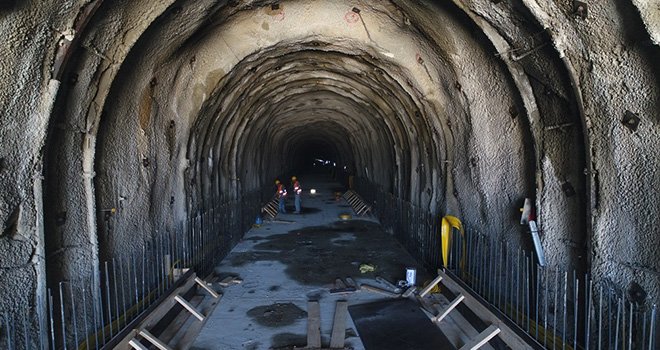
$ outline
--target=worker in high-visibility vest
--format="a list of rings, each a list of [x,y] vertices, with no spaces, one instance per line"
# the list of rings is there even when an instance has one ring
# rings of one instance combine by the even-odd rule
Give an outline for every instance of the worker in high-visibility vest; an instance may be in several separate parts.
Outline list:
[[[285,206],[286,202],[285,201],[287,193],[286,189],[281,182],[277,179],[275,182],[277,189],[276,188],[276,193],[275,195],[278,200],[279,204],[279,209],[280,213],[286,213],[286,209]]]
[[[291,179],[292,183],[292,187],[295,195],[294,199],[295,209],[295,214],[300,214],[301,212],[301,199],[302,189],[300,183],[295,175]]]

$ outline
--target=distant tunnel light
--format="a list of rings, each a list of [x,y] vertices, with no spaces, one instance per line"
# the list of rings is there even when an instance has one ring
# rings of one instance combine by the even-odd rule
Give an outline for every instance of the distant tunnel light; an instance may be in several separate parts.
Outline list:
[[[310,194],[316,194],[316,189],[310,189]]]

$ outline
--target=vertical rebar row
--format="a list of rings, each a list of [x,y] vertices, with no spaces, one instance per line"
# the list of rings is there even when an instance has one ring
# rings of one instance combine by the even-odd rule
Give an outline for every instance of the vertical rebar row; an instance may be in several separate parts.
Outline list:
[[[173,286],[172,272],[174,268],[191,268],[200,274],[208,273],[242,236],[256,214],[261,197],[256,191],[242,198],[211,205],[178,224],[173,232],[155,233],[152,238],[143,242],[138,251],[104,261],[100,276],[93,276],[88,289],[86,283],[59,282],[59,305],[54,303],[52,290],[47,289],[46,299],[36,306],[45,312],[35,321],[24,313],[15,317],[5,313],[0,320],[0,328],[5,328],[7,349],[32,346],[30,326],[34,323],[39,324],[39,348],[63,349],[82,346],[99,349],[113,336],[122,331],[128,323]],[[585,349],[610,347],[616,349],[656,349],[656,306],[644,308],[631,302],[606,285],[595,285],[587,274],[582,281],[574,270],[571,280],[567,271],[553,270],[539,266],[530,252],[510,246],[490,235],[466,228],[465,237],[453,231],[450,252],[449,268],[475,291],[545,346],[551,348],[581,347]],[[384,226],[392,230],[397,238],[428,267],[435,268],[442,265],[439,217],[391,194],[366,181],[358,181],[359,186],[372,192],[364,196],[372,203]],[[580,305],[580,298],[584,298],[584,305]],[[60,315],[56,316],[58,305]]]

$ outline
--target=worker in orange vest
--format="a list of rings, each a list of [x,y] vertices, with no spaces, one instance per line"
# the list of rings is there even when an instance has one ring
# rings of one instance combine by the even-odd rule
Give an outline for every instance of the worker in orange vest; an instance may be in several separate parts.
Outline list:
[[[281,182],[277,179],[276,178],[275,183],[277,187],[276,193],[275,195],[278,200],[279,204],[279,209],[280,213],[286,213],[285,202],[286,197],[287,193],[286,189]]]
[[[302,189],[300,183],[295,175],[291,179],[292,183],[292,187],[295,195],[294,205],[295,203],[295,214],[300,214],[301,212],[301,199]]]

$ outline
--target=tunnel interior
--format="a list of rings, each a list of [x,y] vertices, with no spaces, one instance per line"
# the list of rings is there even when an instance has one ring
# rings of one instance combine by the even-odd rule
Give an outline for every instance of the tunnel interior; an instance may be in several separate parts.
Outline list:
[[[67,206],[84,195],[87,205],[97,209],[87,217],[76,215],[57,225],[58,216],[77,209],[46,211],[47,249],[53,252],[54,267],[69,259],[109,259],[122,251],[136,249],[159,232],[175,231],[180,222],[221,202],[241,198],[245,193],[269,191],[274,179],[304,172],[314,159],[331,160],[338,173],[361,178],[400,199],[439,215],[459,215],[465,225],[529,250],[531,241],[518,224],[518,210],[525,197],[535,201],[539,223],[549,229],[544,230],[546,254],[553,266],[571,267],[583,272],[590,271],[590,194],[584,170],[589,168],[584,127],[568,73],[541,24],[524,8],[510,5],[510,21],[524,21],[531,42],[525,44],[532,59],[519,61],[528,79],[515,78],[510,65],[518,53],[503,61],[492,35],[454,4],[445,5],[394,3],[361,6],[294,2],[253,4],[172,4],[133,38],[130,48],[114,47],[102,25],[91,27],[80,57],[71,61],[66,75],[72,84],[57,106],[62,123],[87,129],[85,134],[53,133],[48,159],[54,159],[47,168],[47,204]],[[69,162],[88,163],[91,175],[89,189],[79,188]],[[98,253],[92,238],[89,252],[79,252],[61,247],[91,242],[76,228],[82,224],[98,234]],[[105,46],[104,51],[125,50],[122,64],[107,61],[94,52]],[[68,269],[55,268],[50,274],[53,281],[68,277]],[[93,116],[80,105],[90,102],[100,110]],[[118,8],[99,8],[106,18],[113,18]],[[91,97],[87,87],[97,79],[96,96]],[[105,80],[104,65],[117,71]],[[146,233],[136,241],[135,231]],[[83,150],[71,153],[82,142]]]
[[[183,7],[178,14],[165,13],[138,40],[108,88],[108,101],[123,101],[105,105],[99,121],[94,168],[94,198],[97,208],[120,208],[114,215],[100,214],[99,237],[108,237],[108,245],[101,244],[100,254],[109,257],[131,245],[132,229],[166,231],[181,217],[271,185],[274,178],[296,174],[308,147],[321,150],[341,171],[365,179],[404,200],[437,213],[456,213],[469,225],[480,226],[520,244],[524,241],[513,213],[524,197],[536,197],[537,151],[529,122],[516,116],[523,109],[519,92],[485,36],[452,6],[428,6],[447,24],[445,29],[431,27],[418,12],[407,13],[403,7],[392,7],[389,14],[374,12],[379,31],[370,31],[359,9],[318,5],[313,9],[294,3],[274,9],[270,5],[251,11],[222,8],[197,28],[188,26],[190,40],[176,37],[165,51],[157,38],[169,37],[194,15],[195,7]],[[579,223],[570,227],[579,235],[584,233],[584,199],[575,198],[575,212],[561,213]],[[278,25],[286,20],[285,9],[311,16],[312,27]],[[582,148],[579,126],[557,138]],[[585,192],[580,178],[575,179],[576,191]],[[253,30],[259,30],[259,41],[243,40],[254,36]],[[570,167],[585,167],[579,156]],[[252,24],[254,18],[264,18],[259,27]],[[452,37],[439,37],[433,33],[451,33]],[[551,106],[552,113],[568,117]],[[457,59],[463,49],[470,52]]]
[[[385,193],[392,203],[401,203],[439,218],[448,215],[459,217],[468,232],[478,232],[514,249],[533,249],[529,228],[520,225],[520,210],[526,198],[531,198],[549,268],[578,271],[621,292],[641,289],[649,306],[660,297],[659,263],[660,235],[648,218],[657,214],[658,119],[658,35],[649,9],[639,1],[590,3],[590,16],[576,10],[571,1],[443,1],[210,1],[171,1],[93,2],[79,6],[72,3],[55,20],[57,42],[41,50],[55,53],[50,65],[29,71],[52,74],[40,103],[44,112],[41,143],[16,133],[16,142],[44,146],[34,153],[39,166],[20,166],[39,170],[39,176],[23,174],[15,180],[25,182],[3,193],[0,242],[15,256],[44,251],[33,272],[17,280],[42,299],[46,288],[57,289],[59,282],[103,276],[104,263],[194,229],[198,217],[221,210],[233,233],[223,239],[223,255],[238,241],[253,212],[273,197],[273,180],[321,172],[331,174],[345,186],[351,176],[356,187],[376,208],[391,204],[374,193]],[[0,154],[0,176],[7,182],[3,168],[18,169],[19,156]],[[11,238],[35,231],[29,240],[19,242]],[[397,227],[413,238],[413,226]],[[21,198],[29,192],[35,199],[32,205]]]

